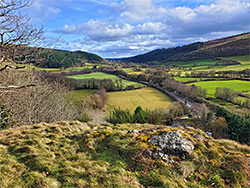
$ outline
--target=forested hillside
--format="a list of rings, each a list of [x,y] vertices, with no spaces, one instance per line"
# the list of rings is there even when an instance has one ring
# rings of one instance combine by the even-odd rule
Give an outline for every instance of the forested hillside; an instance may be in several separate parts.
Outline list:
[[[79,51],[71,52],[69,51],[53,49],[39,48],[23,46],[16,46],[12,45],[14,46],[0,46],[0,53],[4,61],[8,59],[18,63],[25,64],[29,64],[31,63],[39,67],[48,68],[63,68],[61,67],[67,68],[71,66],[81,66],[85,64],[83,63],[100,63],[104,60],[101,57],[95,54]]]
[[[100,56],[90,53],[79,51],[72,52],[60,50],[48,50],[41,54],[41,58],[44,59],[42,63],[38,65],[41,67],[51,68],[55,68],[62,67],[67,68],[71,66],[80,66],[85,65],[83,64],[87,62],[90,63],[99,63],[103,61],[103,60]]]
[[[161,49],[157,49],[153,51],[143,54],[128,58],[116,59],[122,62],[147,63],[148,64],[159,64],[168,62],[179,61],[187,61],[203,59],[213,59],[219,57],[239,56],[244,55],[250,55],[250,45],[249,47],[250,39],[250,33],[245,33],[243,34],[229,37],[221,39],[214,40],[206,42],[198,42],[187,45],[181,46],[165,49],[166,48]]]

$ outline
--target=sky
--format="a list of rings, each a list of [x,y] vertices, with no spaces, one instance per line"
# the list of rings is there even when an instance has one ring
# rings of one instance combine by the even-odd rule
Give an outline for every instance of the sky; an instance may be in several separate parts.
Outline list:
[[[24,10],[31,17],[31,22],[39,27],[43,24],[48,43],[53,44],[53,48],[74,51],[81,50],[97,54],[105,58],[109,58],[128,57],[148,52],[160,48],[166,48],[178,46],[200,41],[205,41],[242,33],[250,31],[250,0],[31,0],[32,5]]]

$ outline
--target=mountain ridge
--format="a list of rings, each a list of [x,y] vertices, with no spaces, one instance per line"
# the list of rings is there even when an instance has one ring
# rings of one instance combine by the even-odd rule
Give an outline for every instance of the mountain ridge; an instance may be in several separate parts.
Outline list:
[[[197,42],[186,45],[168,48],[157,49],[149,52],[131,57],[126,58],[112,59],[122,62],[144,63],[149,64],[153,64],[157,63],[159,64],[168,62],[183,61],[188,61],[204,59],[212,59],[220,57],[238,56],[245,55],[250,55],[250,32],[244,33],[237,35],[227,37],[213,40],[205,42]]]

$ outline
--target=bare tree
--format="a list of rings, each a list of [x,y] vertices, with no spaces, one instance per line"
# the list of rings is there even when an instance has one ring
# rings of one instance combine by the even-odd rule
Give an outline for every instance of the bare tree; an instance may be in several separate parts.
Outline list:
[[[63,120],[73,120],[83,112],[81,107],[76,108],[67,98],[69,94],[66,92],[69,90],[65,85],[58,83],[56,79],[53,81],[49,81],[44,77],[42,72],[38,72],[20,71],[11,69],[1,72],[0,77],[0,85],[6,86],[8,89],[0,87],[0,108],[2,104],[5,108],[5,112],[9,112],[11,115],[11,126],[17,126],[25,124],[33,124],[41,122],[53,122]],[[11,88],[10,86],[18,86],[23,84],[23,86]],[[1,110],[0,112],[0,122],[1,120]],[[1,128],[1,121],[0,126]]]
[[[43,27],[37,29],[34,25],[30,24],[30,19],[27,14],[23,14],[22,15],[21,10],[26,7],[31,5],[30,0],[1,0],[0,5],[0,43],[2,46],[5,45],[27,45],[31,44],[35,42],[43,37]]]

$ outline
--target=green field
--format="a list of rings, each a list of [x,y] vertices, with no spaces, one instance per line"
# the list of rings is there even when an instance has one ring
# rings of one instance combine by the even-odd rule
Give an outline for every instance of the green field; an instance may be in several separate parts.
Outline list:
[[[115,107],[119,107],[122,109],[130,109],[128,110],[133,111],[135,110],[137,106],[141,106],[142,108],[147,109],[145,108],[152,110],[158,107],[161,108],[165,108],[167,107],[171,104],[172,100],[168,96],[157,90],[152,88],[145,88],[141,89],[128,91],[114,92],[108,92],[108,95],[107,110],[111,110]]]
[[[248,81],[235,80],[232,80],[228,81],[210,81],[196,82],[191,84],[187,84],[189,85],[196,84],[194,85],[199,86],[204,89],[204,87],[207,91],[207,94],[210,95],[214,95],[215,91],[216,88],[218,87],[225,88],[229,88],[234,90],[235,91],[240,91],[249,92],[250,90],[250,82]]]
[[[122,68],[122,70],[128,73],[134,72],[134,68]]]
[[[202,60],[197,60],[185,62],[184,61],[182,62],[168,62],[163,64],[169,66],[174,66],[174,65],[176,66],[188,67],[192,67],[196,66],[194,67],[198,66],[196,67],[203,66],[210,66],[215,64],[216,60],[210,59],[206,59]]]
[[[94,72],[96,73],[84,74],[76,75],[72,76],[68,76],[68,78],[81,79],[93,79],[91,78],[97,79],[101,79],[99,80],[106,79],[110,79],[114,82],[116,81],[114,80],[121,79],[118,76],[104,73],[100,72]],[[124,88],[130,85],[132,85],[136,88],[144,86],[143,85],[139,83],[125,80],[122,80],[123,86]]]
[[[215,66],[216,60],[198,60],[186,62],[176,62],[164,63],[167,65],[177,65],[188,69],[185,71],[186,70],[180,70],[176,68],[171,69],[171,72],[176,71],[182,71],[182,76],[186,75],[185,74],[185,73],[189,73],[192,71],[224,71],[233,70],[238,71],[250,68],[250,55],[246,55],[244,56],[240,56],[224,57],[220,59],[228,59],[235,60],[241,63],[240,65],[232,65],[228,66],[216,65]],[[189,69],[187,68],[192,68],[192,70],[187,70]],[[195,68],[194,66],[195,64]]]
[[[67,68],[66,70],[73,71],[80,71],[86,69],[92,69],[94,66],[94,64],[92,64],[88,63],[88,65],[86,62],[86,66],[80,67]],[[108,67],[111,65],[105,64],[99,64],[95,66],[98,68],[103,67]]]
[[[68,100],[69,100],[76,104],[83,101],[87,96],[94,94],[97,90],[91,90],[85,89],[87,90],[76,90],[68,92]]]
[[[200,81],[201,79],[202,78],[197,78],[183,77],[174,77],[174,78],[176,81],[185,82],[189,81],[194,80]],[[204,79],[205,79],[205,78],[204,77]]]
[[[86,69],[91,69],[94,67],[92,66],[83,66],[85,67],[80,67],[68,68],[65,70],[74,71],[80,71]]]
[[[212,67],[208,69],[204,70],[207,71],[212,71],[210,70],[219,71],[219,70],[222,71],[233,70],[238,71],[243,70],[248,68],[249,70],[250,66],[250,55],[245,55],[247,56],[236,56],[224,58],[221,59],[228,59],[235,60],[241,63],[240,65],[235,65],[225,66],[220,68],[216,67]]]

